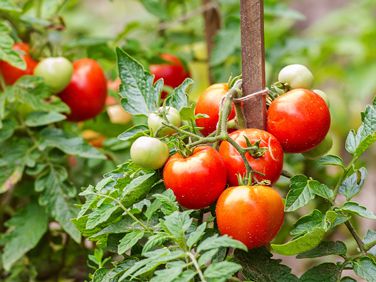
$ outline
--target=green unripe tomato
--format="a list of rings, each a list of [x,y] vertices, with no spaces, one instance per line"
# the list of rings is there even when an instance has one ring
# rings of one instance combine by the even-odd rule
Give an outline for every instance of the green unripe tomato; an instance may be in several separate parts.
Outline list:
[[[329,107],[329,100],[327,95],[324,91],[317,89],[313,89],[315,90],[311,90],[314,92],[319,95],[319,96],[323,98],[323,99]]]
[[[34,70],[34,74],[43,78],[45,82],[50,88],[54,94],[61,92],[69,83],[71,79],[73,72],[73,66],[70,61],[63,57],[52,57],[41,60]]]
[[[176,132],[175,131],[175,130],[171,128],[164,125],[162,124],[166,122],[166,121],[164,117],[164,114],[168,121],[168,122],[177,127],[180,127],[181,123],[181,120],[180,115],[178,110],[172,107],[160,107],[158,111],[155,113],[151,113],[148,118],[148,126],[151,132],[155,135],[155,134],[160,137],[170,135]]]
[[[169,156],[169,150],[167,145],[156,138],[144,136],[137,139],[132,145],[130,149],[130,155],[133,162],[138,165],[144,168],[153,169],[159,169],[164,165],[167,160]]]
[[[304,153],[303,154],[304,157],[308,159],[313,160],[318,158],[328,153],[328,151],[332,148],[333,142],[333,140],[330,134],[327,134],[323,141],[318,145],[312,149]]]
[[[286,66],[280,71],[278,76],[278,80],[283,83],[287,83],[292,89],[301,88],[308,89],[311,87],[313,80],[313,76],[311,72],[306,66],[299,64],[292,64]]]

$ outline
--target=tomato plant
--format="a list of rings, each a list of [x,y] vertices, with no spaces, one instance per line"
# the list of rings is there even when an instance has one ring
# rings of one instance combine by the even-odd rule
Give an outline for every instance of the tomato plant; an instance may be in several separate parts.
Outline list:
[[[202,146],[194,149],[194,150],[191,156],[185,157],[178,153],[172,156],[167,162],[163,171],[163,178],[166,188],[171,189],[174,193],[178,202],[184,207],[194,209],[202,209],[214,203],[226,186],[226,171],[224,163],[219,153],[212,148],[207,146]]]
[[[169,156],[168,146],[159,140],[155,138],[149,137],[139,137],[132,145],[130,149],[130,153],[132,161],[136,164],[141,166],[145,168],[153,169],[157,169],[163,166]]]
[[[83,121],[97,116],[104,108],[107,95],[107,82],[102,69],[98,63],[94,60],[85,58],[77,60],[73,63],[73,74],[71,80],[68,85],[59,95],[64,102],[69,106],[71,111],[68,117],[69,120],[74,121]]]
[[[0,61],[0,71],[4,79],[5,83],[10,85],[15,83],[19,78],[25,75],[29,75],[33,74],[34,69],[38,63],[30,56],[30,48],[28,44],[22,42],[18,42],[13,45],[13,50],[17,51],[26,64],[25,68],[20,68],[13,65],[9,63],[4,61]]]
[[[228,90],[228,86],[225,82],[220,84],[215,84],[206,89],[204,93],[199,96],[195,109],[195,114],[201,114],[208,115],[202,118],[198,118],[196,121],[197,126],[202,127],[201,131],[203,135],[207,136],[215,130],[218,122],[220,106],[221,102]],[[235,110],[233,107],[228,119],[234,118],[235,114]]]
[[[181,120],[179,112],[174,108],[172,107],[162,107],[155,113],[153,113],[149,114],[148,119],[148,126],[152,133],[159,136],[163,136],[170,135],[176,132],[173,128],[165,126],[162,124],[165,122],[169,123],[175,127],[180,127],[181,123]]]
[[[303,89],[294,89],[282,95],[273,101],[269,107],[267,119],[267,131],[276,137],[281,144],[285,152],[295,153],[299,153],[307,151],[315,147],[325,138],[330,126],[330,115],[328,107],[324,100],[317,94],[309,90]]]
[[[284,206],[281,196],[273,189],[267,186],[238,186],[226,189],[220,196],[216,205],[216,217],[219,230],[221,234],[226,234],[244,243],[250,249],[266,245],[274,238],[281,227],[284,219]]]
[[[34,74],[43,78],[45,82],[51,89],[53,93],[57,93],[63,90],[67,86],[71,79],[73,71],[73,67],[70,61],[63,57],[57,57],[53,58],[52,57],[41,60],[37,65],[34,70]]]
[[[275,137],[266,131],[255,129],[243,129],[233,132],[228,136],[243,148],[249,147],[246,154],[247,161],[252,168],[252,175],[254,179],[260,182],[266,180],[272,183],[276,182],[280,176],[283,164],[283,151],[281,146]],[[238,185],[238,175],[244,177],[246,173],[246,167],[243,158],[238,152],[236,148],[227,141],[223,141],[219,148],[219,152],[224,160],[230,185]]]

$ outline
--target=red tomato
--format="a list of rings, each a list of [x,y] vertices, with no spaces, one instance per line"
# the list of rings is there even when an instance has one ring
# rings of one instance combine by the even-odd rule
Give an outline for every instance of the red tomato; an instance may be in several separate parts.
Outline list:
[[[19,42],[21,43],[15,43],[13,47],[14,50],[21,51],[21,58],[25,61],[26,65],[26,69],[24,70],[15,67],[3,61],[0,61],[0,71],[2,75],[4,78],[6,84],[11,85],[15,83],[19,78],[25,75],[32,75],[34,70],[34,69],[38,63],[30,56],[29,51],[29,45],[25,43]]]
[[[180,60],[176,56],[169,54],[161,54],[161,58],[167,63],[150,65],[150,72],[155,76],[154,81],[156,81],[162,77],[164,81],[164,84],[170,87],[174,88],[180,85],[186,78],[190,77],[190,74],[185,70],[184,66]],[[162,92],[162,98],[166,98],[167,94],[166,92]]]
[[[325,137],[330,127],[330,115],[328,107],[325,101],[317,94],[309,90],[303,89],[294,89],[282,95],[273,101],[268,109],[267,126],[267,130],[277,138],[281,144],[285,152],[296,153],[301,153],[310,150],[319,144]]]
[[[253,178],[258,181],[268,180],[272,183],[277,181],[281,173],[283,165],[283,150],[277,139],[269,133],[262,130],[250,128],[251,129],[241,129],[234,132],[229,135],[233,140],[243,148],[247,147],[245,135],[252,144],[260,140],[260,148],[267,148],[263,156],[256,158],[252,157],[249,153],[245,154],[248,161],[253,170],[260,173],[254,173]],[[237,174],[244,176],[246,169],[243,160],[238,152],[231,144],[226,141],[223,141],[220,146],[219,151],[225,163],[228,177],[229,185],[238,185]]]
[[[94,117],[100,113],[104,108],[107,95],[107,82],[102,69],[98,63],[94,60],[85,58],[77,60],[73,64],[74,69],[71,81],[65,89],[59,94],[61,98],[70,108],[71,112],[68,116],[68,120],[75,121],[83,121]]]
[[[222,100],[228,91],[228,85],[225,83],[220,83],[212,85],[206,89],[204,93],[199,96],[195,109],[195,114],[205,114],[209,116],[209,118],[200,118],[196,120],[196,125],[204,128],[200,131],[206,136],[215,131],[219,119],[219,115],[220,105]],[[233,106],[230,114],[228,118],[229,120],[235,117],[235,110]]]
[[[167,189],[172,189],[179,203],[186,208],[195,209],[203,208],[213,203],[214,203],[226,186],[226,173],[225,166],[221,157],[217,151],[211,147],[207,146],[201,146],[194,149],[193,154],[185,159],[179,152],[170,157],[165,165],[163,172],[163,177],[165,185]]]
[[[284,220],[284,206],[281,196],[273,189],[267,186],[239,186],[226,189],[220,196],[217,202],[216,209],[216,218],[219,230],[222,235],[226,234],[242,242],[250,249],[263,246],[269,243],[277,234]]]

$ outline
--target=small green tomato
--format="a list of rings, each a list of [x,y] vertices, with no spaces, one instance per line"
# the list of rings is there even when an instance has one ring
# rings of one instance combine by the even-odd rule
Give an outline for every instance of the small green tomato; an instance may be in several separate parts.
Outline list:
[[[287,83],[292,89],[301,88],[308,89],[311,87],[313,80],[313,76],[311,72],[306,66],[299,64],[292,64],[286,66],[280,71],[278,76],[278,80],[283,83]]]
[[[181,120],[180,115],[178,110],[172,107],[160,107],[158,111],[155,113],[151,113],[148,118],[148,126],[151,132],[155,135],[155,134],[160,137],[170,135],[176,132],[175,131],[175,130],[171,128],[164,125],[162,124],[166,122],[166,117],[168,121],[168,122],[177,127],[180,127],[181,123]],[[165,114],[165,119],[164,117]]]
[[[42,60],[38,64],[34,70],[34,74],[43,78],[45,82],[50,88],[54,94],[61,92],[69,83],[71,79],[73,72],[73,66],[70,61],[63,57],[51,57]]]
[[[133,162],[138,165],[144,168],[151,169],[158,169],[162,167],[168,159],[169,155],[169,150],[167,145],[156,138],[144,136],[137,139],[132,145],[130,149],[130,155]]]
[[[318,145],[312,149],[308,151],[303,153],[303,156],[308,159],[313,160],[318,158],[328,153],[330,149],[331,149],[333,144],[333,140],[330,134],[327,134],[323,141]]]

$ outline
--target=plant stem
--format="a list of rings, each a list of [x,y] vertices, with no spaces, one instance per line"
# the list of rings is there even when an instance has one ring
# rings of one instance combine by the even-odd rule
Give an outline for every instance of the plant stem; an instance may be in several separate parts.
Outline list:
[[[187,252],[188,257],[190,258],[199,276],[201,281],[203,282],[207,282],[201,270],[195,257],[191,252]]]
[[[357,233],[354,227],[351,223],[350,221],[346,221],[345,224],[348,229],[354,238],[359,248],[362,253],[362,254],[366,255],[366,252],[363,241],[361,239]]]
[[[203,138],[203,137],[197,134],[193,133],[190,132],[179,128],[180,127],[177,127],[169,123],[163,122],[162,123],[163,125],[171,128],[178,132],[178,133],[185,134],[192,137],[200,139]]]
[[[338,194],[338,191],[340,186],[347,175],[351,168],[358,158],[355,158],[355,156],[344,170],[343,174],[342,175],[338,181],[333,191],[334,192],[333,201],[335,200]]]

